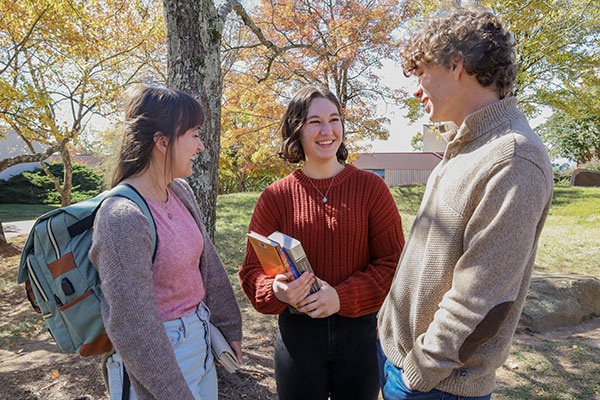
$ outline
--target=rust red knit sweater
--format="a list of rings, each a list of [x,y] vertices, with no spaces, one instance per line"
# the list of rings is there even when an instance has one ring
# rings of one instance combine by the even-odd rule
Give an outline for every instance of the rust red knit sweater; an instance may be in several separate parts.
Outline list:
[[[355,317],[378,311],[385,298],[391,284],[404,243],[400,214],[384,181],[376,174],[347,165],[334,178],[320,179],[311,179],[298,170],[269,186],[261,195],[254,210],[249,229],[267,236],[277,230],[300,240],[316,275],[333,286],[340,297],[340,316]],[[265,314],[280,314],[287,305],[276,298],[272,289],[273,278],[264,273],[252,247],[247,243],[246,256],[239,274],[243,290],[258,311]],[[326,203],[321,200],[331,184]],[[321,192],[316,190],[311,181]]]

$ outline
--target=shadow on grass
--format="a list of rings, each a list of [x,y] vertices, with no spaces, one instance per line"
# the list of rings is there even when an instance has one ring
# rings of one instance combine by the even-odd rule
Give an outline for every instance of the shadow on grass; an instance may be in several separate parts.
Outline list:
[[[600,201],[600,190],[597,188],[589,188],[565,186],[557,186],[554,187],[554,192],[552,202],[552,208],[559,208],[564,207],[587,198],[587,199]]]
[[[273,400],[277,399],[277,395],[270,390],[267,384],[259,380],[263,373],[258,371],[248,371],[242,370],[232,374],[227,373],[222,367],[217,367],[217,373],[219,381],[219,399],[227,399],[236,400],[240,399],[257,400]],[[264,373],[265,377],[270,375]]]
[[[565,399],[582,400],[597,399],[600,394],[600,352],[597,348],[587,345],[581,340],[574,338],[563,340],[542,339],[531,337],[530,341],[526,339],[514,340],[510,358],[516,359],[520,369],[511,369],[505,364],[502,368],[504,377],[508,376],[513,383],[507,383],[505,378],[500,378],[498,389],[494,392],[496,398],[505,399],[541,399],[552,400]]]
[[[4,222],[10,222],[36,219],[43,214],[44,214],[61,206],[60,205],[52,204],[0,204],[0,219]]]

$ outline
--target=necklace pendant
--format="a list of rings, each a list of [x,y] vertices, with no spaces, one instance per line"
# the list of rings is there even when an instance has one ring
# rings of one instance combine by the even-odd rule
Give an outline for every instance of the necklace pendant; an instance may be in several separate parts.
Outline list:
[[[168,218],[172,220],[173,219],[173,215],[170,213],[167,214]]]
[[[327,202],[327,198],[325,197],[324,196],[322,200],[324,204],[325,203]]]

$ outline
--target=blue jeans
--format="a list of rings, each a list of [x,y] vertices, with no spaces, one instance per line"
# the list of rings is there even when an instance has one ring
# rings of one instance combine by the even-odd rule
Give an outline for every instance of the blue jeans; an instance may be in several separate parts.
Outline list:
[[[204,303],[200,303],[196,311],[174,320],[164,322],[165,330],[174,352],[178,364],[195,399],[202,400],[218,400],[218,385],[216,371],[212,353],[210,349],[210,340],[208,326],[210,313]],[[119,354],[115,352],[106,362],[111,399],[120,400],[122,391],[123,363]],[[130,400],[137,400],[137,398],[132,385],[130,391]]]
[[[275,373],[277,385],[277,392],[280,400],[376,400],[379,392],[376,340],[376,319],[374,313],[355,318],[342,317],[336,314],[323,319],[313,319],[305,315],[292,314],[286,309],[279,317],[279,329],[275,344]]]
[[[470,397],[466,396],[460,396],[434,389],[428,392],[424,392],[409,389],[404,385],[402,377],[402,369],[398,368],[386,357],[378,339],[377,346],[379,369],[379,374],[383,397],[386,400],[487,400],[491,399],[491,395]]]

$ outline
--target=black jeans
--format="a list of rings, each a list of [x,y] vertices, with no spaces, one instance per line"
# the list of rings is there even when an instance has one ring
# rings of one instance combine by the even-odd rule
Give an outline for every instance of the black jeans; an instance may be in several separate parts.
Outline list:
[[[279,317],[279,329],[275,344],[275,371],[279,400],[327,400],[330,395],[332,400],[376,400],[379,392],[378,370],[376,340],[376,313],[355,318],[351,318],[335,315],[322,319],[313,319],[305,315],[292,314],[286,309]]]

